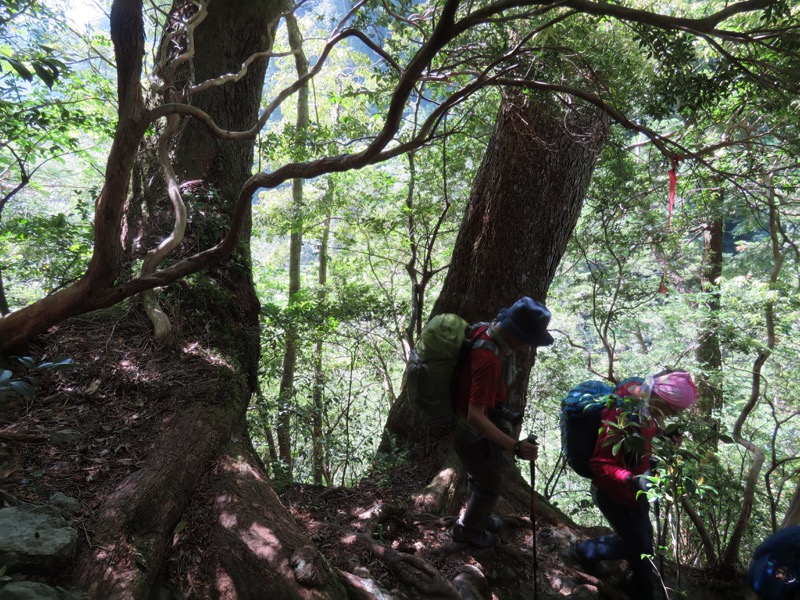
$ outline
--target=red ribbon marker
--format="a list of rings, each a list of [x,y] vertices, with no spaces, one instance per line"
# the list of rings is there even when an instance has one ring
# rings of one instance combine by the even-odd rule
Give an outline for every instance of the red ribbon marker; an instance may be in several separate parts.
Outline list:
[[[667,232],[669,233],[671,224],[671,220],[674,207],[676,188],[676,183],[677,179],[676,175],[676,171],[678,163],[678,158],[674,156],[669,173],[669,202],[667,226]]]
[[[670,233],[671,224],[671,220],[674,208],[676,189],[676,180],[677,182],[676,171],[679,159],[676,155],[672,158],[671,167],[669,171],[669,201],[668,208],[667,233]],[[666,270],[665,268],[662,279],[661,290],[662,294],[666,293]]]

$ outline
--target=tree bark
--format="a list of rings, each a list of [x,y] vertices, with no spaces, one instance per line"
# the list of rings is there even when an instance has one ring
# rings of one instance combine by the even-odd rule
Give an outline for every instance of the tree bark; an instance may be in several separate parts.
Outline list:
[[[323,361],[324,352],[322,335],[318,335],[315,342],[314,355],[313,386],[312,441],[312,464],[313,482],[318,485],[322,484],[331,485],[330,469],[326,459],[323,421],[325,410],[323,394],[324,390]],[[326,293],[328,262],[328,250],[332,217],[328,212],[324,218],[320,244],[318,264],[318,280],[319,290],[317,299],[321,305],[326,299]],[[327,192],[328,197],[332,196],[332,187]]]
[[[285,332],[284,353],[279,393],[279,411],[277,432],[280,463],[287,483],[292,480],[293,464],[293,455],[291,441],[291,418],[295,401],[295,388],[294,384],[298,351],[298,327],[293,319],[289,319]],[[292,182],[292,220],[290,233],[288,307],[296,303],[302,286],[301,273],[301,258],[304,229],[304,200],[303,179],[295,178]],[[309,124],[309,103],[308,84],[304,83],[298,90],[295,141],[295,152],[304,154]],[[303,50],[302,36],[294,15],[288,14],[286,19],[290,48],[294,55],[298,80],[308,75],[309,65]],[[291,5],[287,3],[285,9],[291,9]]]
[[[798,483],[794,493],[788,510],[781,525],[781,529],[793,526],[797,526],[800,525],[800,483]]]
[[[499,310],[526,294],[543,302],[577,220],[598,154],[606,138],[608,122],[605,116],[570,101],[545,94],[526,96],[514,93],[506,96],[501,105],[494,132],[473,185],[469,203],[457,239],[452,261],[440,295],[430,314],[456,312],[470,322],[493,319]],[[399,398],[388,415],[381,451],[388,451],[392,439],[423,454],[430,443],[440,454],[439,465],[458,464],[440,442],[447,432],[421,432],[412,418],[405,391],[401,390]],[[535,356],[534,351],[523,351],[519,357],[520,375],[510,408],[520,410],[525,408],[528,378]],[[438,474],[434,479],[446,479],[450,484],[438,487],[438,494],[454,495],[458,480]],[[428,503],[437,506],[453,506],[452,502],[427,494]],[[506,480],[518,487],[527,485],[517,472]],[[506,495],[530,499],[529,489]]]
[[[250,264],[249,235],[244,235],[229,260],[161,293],[176,309],[181,356],[194,356],[183,380],[166,400],[174,404],[174,417],[166,420],[142,466],[124,480],[106,500],[92,526],[92,546],[82,551],[73,581],[95,599],[150,598],[157,580],[175,556],[198,556],[203,560],[171,574],[171,580],[187,597],[231,599],[286,598],[345,598],[344,588],[323,557],[307,539],[277,498],[249,441],[245,416],[250,397],[256,391],[259,350],[258,300],[255,294]],[[231,219],[241,187],[250,175],[253,161],[253,142],[224,142],[212,137],[206,129],[191,121],[184,124],[172,152],[179,181],[190,181],[208,191],[207,221],[197,219],[187,233],[187,242],[207,248]],[[256,0],[233,0],[210,3],[208,16],[195,33],[196,54],[193,67],[198,82],[238,69],[251,53],[268,49],[281,7],[279,3]],[[246,76],[236,83],[210,89],[196,96],[194,102],[223,126],[235,131],[251,127],[257,118],[267,61],[253,61]],[[174,364],[175,354],[167,347],[155,359]],[[178,537],[180,522],[202,522],[205,527],[190,528]],[[249,232],[249,215],[244,224],[244,234]],[[150,205],[163,206],[163,198]]]
[[[3,278],[2,271],[0,268],[0,316],[4,316],[9,314],[10,310],[5,291],[3,283]]]
[[[709,313],[699,337],[699,345],[697,351],[698,362],[706,371],[698,379],[699,408],[704,417],[708,418],[712,416],[713,411],[722,408],[723,396],[721,384],[722,362],[722,355],[719,337],[719,313],[721,305],[720,288],[720,278],[722,274],[723,221],[720,215],[712,218],[704,225],[703,232],[704,246],[701,275],[701,286],[703,293],[707,295],[704,303]],[[723,201],[720,197],[719,201],[720,207]]]

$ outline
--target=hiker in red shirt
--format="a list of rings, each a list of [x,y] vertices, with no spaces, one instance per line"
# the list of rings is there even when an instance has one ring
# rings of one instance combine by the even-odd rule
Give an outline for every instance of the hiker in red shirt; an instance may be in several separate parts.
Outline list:
[[[682,371],[669,371],[648,378],[642,383],[631,381],[615,389],[613,394],[624,400],[604,409],[601,418],[602,425],[590,463],[594,501],[616,533],[584,541],[570,548],[568,555],[587,568],[602,560],[627,559],[631,569],[631,595],[638,600],[650,600],[661,597],[651,561],[641,555],[653,555],[654,550],[652,525],[650,521],[647,495],[648,483],[646,475],[649,471],[653,437],[660,431],[660,420],[686,409],[696,401],[696,389],[689,373]],[[634,443],[625,444],[623,438],[629,435]],[[623,444],[614,454],[614,448],[621,440]],[[622,430],[608,424],[626,425]]]
[[[481,347],[471,350],[468,364],[462,370],[456,398],[456,425],[454,435],[454,450],[466,468],[468,499],[465,511],[452,530],[452,540],[480,547],[491,547],[497,543],[496,531],[502,526],[501,518],[490,515],[501,492],[504,451],[531,462],[537,458],[538,446],[528,440],[517,441],[494,423],[497,417],[509,416],[506,393],[513,383],[516,375],[514,352],[527,346],[545,346],[553,343],[553,338],[546,330],[552,315],[542,303],[525,296],[510,307],[502,309],[493,323],[476,331],[477,338],[487,340],[497,347],[497,352]]]

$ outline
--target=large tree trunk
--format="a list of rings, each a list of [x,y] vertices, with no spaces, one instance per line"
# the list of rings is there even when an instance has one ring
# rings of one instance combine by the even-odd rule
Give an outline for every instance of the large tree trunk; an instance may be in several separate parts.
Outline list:
[[[543,94],[530,97],[514,94],[503,100],[497,119],[496,127],[473,185],[470,201],[458,236],[450,268],[432,314],[456,312],[471,322],[493,319],[500,308],[511,304],[523,294],[543,301],[577,220],[598,154],[605,140],[608,126],[606,118],[592,109],[574,105],[552,96]],[[383,450],[387,450],[390,437],[418,450],[426,450],[431,438],[418,430],[411,417],[405,394],[401,391],[401,400],[394,405],[387,421]],[[452,499],[457,479],[439,474],[425,496],[427,510],[446,510],[454,506]],[[521,376],[515,389],[513,408],[524,409],[529,372],[535,357],[534,351],[523,351],[519,357]],[[434,446],[440,451],[439,467],[458,464],[446,450],[447,436],[439,436]],[[524,480],[517,472],[507,479],[517,486],[524,485]],[[524,493],[507,493],[506,496],[530,497]]]
[[[164,420],[152,446],[137,471],[126,478],[106,500],[92,526],[92,547],[82,551],[74,582],[96,599],[148,598],[158,578],[169,576],[188,598],[334,598],[346,596],[338,579],[294,522],[273,491],[248,438],[245,416],[248,403],[256,388],[259,351],[258,302],[253,286],[249,252],[249,218],[242,239],[230,260],[208,272],[202,272],[162,293],[174,308],[179,356],[169,347],[149,358],[165,367],[179,361],[187,364],[159,402],[171,404],[174,416]],[[214,243],[232,215],[239,190],[250,175],[253,161],[253,142],[225,142],[212,138],[204,127],[190,121],[181,130],[174,149],[175,170],[181,182],[192,181],[192,188],[206,191],[205,222],[197,214],[184,243],[206,247]],[[281,4],[256,0],[230,0],[210,3],[208,16],[195,33],[194,75],[200,81],[237,70],[251,53],[268,49]],[[242,130],[252,126],[257,117],[266,66],[264,59],[252,62],[247,75],[236,83],[213,88],[195,97],[194,104],[209,113],[224,129]],[[187,555],[200,559],[171,572],[166,566]],[[144,407],[156,400],[143,395],[140,400]],[[159,206],[159,199],[150,199],[149,206]]]

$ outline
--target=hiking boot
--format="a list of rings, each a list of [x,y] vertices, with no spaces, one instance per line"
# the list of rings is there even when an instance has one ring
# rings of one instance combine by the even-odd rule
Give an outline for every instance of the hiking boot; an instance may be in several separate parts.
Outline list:
[[[581,570],[586,573],[596,577],[603,578],[611,575],[614,572],[606,566],[602,561],[592,561],[586,558],[582,551],[579,548],[578,544],[570,544],[563,553],[563,557],[569,560]]]
[[[585,558],[578,548],[577,544],[570,544],[563,553],[563,556],[569,560],[582,568],[585,568],[591,565]]]
[[[499,531],[503,528],[504,524],[503,518],[496,515],[490,515],[487,521],[486,526],[486,530],[490,532],[495,533]]]
[[[451,535],[454,542],[461,543],[465,543],[480,548],[490,548],[495,546],[498,540],[495,534],[487,530],[475,530],[464,527],[459,520],[453,527]]]

